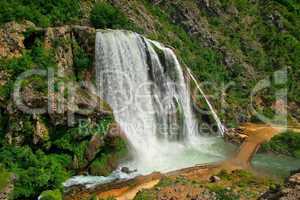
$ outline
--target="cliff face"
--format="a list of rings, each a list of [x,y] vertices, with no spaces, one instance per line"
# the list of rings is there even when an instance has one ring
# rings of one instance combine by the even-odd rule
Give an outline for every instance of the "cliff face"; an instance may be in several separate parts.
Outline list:
[[[108,104],[96,95],[92,83],[95,29],[90,27],[73,25],[55,27],[41,28],[28,21],[18,22],[10,22],[4,25],[0,30],[1,39],[0,43],[1,51],[0,57],[1,61],[1,93],[0,106],[1,118],[0,149],[1,165],[17,176],[14,191],[9,184],[1,194],[14,199],[35,198],[42,192],[42,188],[58,188],[65,179],[73,175],[87,173],[98,175],[106,175],[116,168],[119,159],[126,156],[126,145],[122,138],[124,134],[115,121],[111,109]],[[19,80],[19,92],[18,96],[12,91],[17,92],[17,80]],[[33,172],[37,178],[28,177]],[[41,184],[37,187],[33,185],[36,184]],[[46,179],[40,180],[43,176]],[[0,176],[4,175],[0,171]]]

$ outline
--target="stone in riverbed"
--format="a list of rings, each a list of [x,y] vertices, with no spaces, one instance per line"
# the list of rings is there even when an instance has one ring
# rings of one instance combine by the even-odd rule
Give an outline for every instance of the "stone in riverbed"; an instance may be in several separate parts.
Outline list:
[[[127,167],[122,167],[121,170],[123,173],[130,174],[138,171],[135,169],[136,170],[131,170]]]
[[[210,182],[215,183],[219,182],[220,180],[221,182],[221,178],[217,176],[211,176],[210,178]]]

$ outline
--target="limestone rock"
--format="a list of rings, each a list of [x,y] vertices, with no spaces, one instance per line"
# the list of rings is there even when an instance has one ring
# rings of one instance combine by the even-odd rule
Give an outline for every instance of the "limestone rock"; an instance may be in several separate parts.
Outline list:
[[[86,150],[86,156],[85,156],[88,162],[92,161],[100,150],[102,145],[104,144],[104,142],[103,137],[98,134],[94,135],[93,135]]]
[[[211,176],[210,178],[210,182],[215,183],[219,182],[220,180],[221,182],[221,178],[217,176]]]
[[[225,139],[226,140],[233,143],[238,144],[242,144],[248,137],[247,135],[243,134],[243,130],[235,128],[231,129],[228,129],[225,133],[224,135]]]
[[[296,185],[300,185],[300,173],[297,173],[293,175],[288,179],[289,184]]]
[[[36,126],[34,132],[33,143],[36,144],[40,142],[42,142],[48,140],[49,136],[49,132],[48,129],[41,119],[38,118],[36,122]]]
[[[35,26],[32,22],[26,21],[21,22],[23,23],[18,23],[14,21],[12,21],[12,22],[5,23],[1,29],[0,27],[0,58],[12,58],[21,56],[22,51],[25,47],[24,42],[25,38],[23,33],[29,28],[35,28]]]
[[[62,26],[60,27],[50,27],[46,29],[45,34],[45,44],[46,48],[53,48],[55,53],[55,57],[57,62],[58,68],[58,75],[61,76],[69,76],[73,75],[73,61],[72,40],[72,30],[70,26]]]

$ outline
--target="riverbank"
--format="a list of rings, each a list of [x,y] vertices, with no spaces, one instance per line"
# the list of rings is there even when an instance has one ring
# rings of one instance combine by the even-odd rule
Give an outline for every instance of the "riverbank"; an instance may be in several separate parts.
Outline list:
[[[179,177],[183,178],[190,181],[199,181],[208,183],[213,176],[223,172],[228,172],[230,174],[238,170],[253,170],[251,166],[251,160],[261,145],[262,144],[270,140],[271,138],[285,130],[283,127],[276,127],[268,125],[247,123],[241,126],[242,134],[247,136],[237,152],[233,157],[223,162],[196,166],[169,172],[164,174],[156,173],[145,176],[140,176],[130,180],[122,181],[118,181],[104,185],[100,185],[92,189],[88,190],[76,188],[73,191],[66,194],[66,199],[82,199],[94,195],[100,198],[107,198],[112,196],[119,200],[125,200],[133,199],[139,191],[152,188],[163,180],[168,179],[176,180]],[[262,188],[266,189],[270,186],[269,182]],[[261,190],[257,193],[263,192]],[[296,131],[296,128],[292,129]],[[256,175],[250,175],[254,177]]]

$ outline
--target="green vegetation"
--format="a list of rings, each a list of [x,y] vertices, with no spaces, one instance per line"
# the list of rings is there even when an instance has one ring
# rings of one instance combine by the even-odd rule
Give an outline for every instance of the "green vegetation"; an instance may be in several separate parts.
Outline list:
[[[4,167],[0,165],[0,191],[1,191],[7,186],[9,182],[11,177],[11,173],[7,172],[4,168]]]
[[[60,127],[49,127],[50,133],[48,140],[39,145],[32,144],[33,125],[31,118],[27,118],[24,125],[29,128],[23,128],[19,134],[25,137],[27,145],[19,146],[14,146],[5,144],[0,150],[0,159],[3,166],[0,171],[1,178],[0,183],[1,187],[7,183],[8,172],[4,171],[4,168],[8,171],[16,174],[17,178],[13,194],[13,199],[33,199],[40,195],[44,190],[55,190],[44,192],[45,199],[52,199],[56,200],[60,198],[57,189],[62,188],[62,183],[68,178],[73,175],[79,170],[88,165],[85,153],[91,137],[96,134],[105,137],[105,134],[113,120],[110,116],[99,121],[99,124],[93,124],[87,121],[81,123],[72,128]],[[109,138],[104,141],[105,145],[100,151],[92,165],[96,165],[99,160],[102,166],[97,166],[98,171],[105,172],[107,176],[116,166],[118,159],[125,157],[127,153],[126,143],[120,138]],[[20,118],[17,120],[25,120]],[[14,125],[13,120],[11,125]]]
[[[58,190],[50,190],[42,192],[42,194],[40,196],[40,200],[61,200],[63,199],[62,196],[61,192]]]
[[[300,4],[296,1],[274,1],[252,3],[248,1],[234,0],[226,1],[220,0],[220,4],[216,2],[208,8],[201,6],[195,1],[184,1],[173,3],[165,0],[156,6],[144,0],[144,5],[147,9],[158,21],[155,25],[155,31],[147,36],[176,48],[177,53],[201,82],[209,81],[211,83],[203,86],[208,95],[212,94],[211,98],[222,120],[229,126],[234,126],[243,119],[251,120],[250,99],[251,91],[258,81],[266,78],[271,80],[271,87],[261,91],[257,94],[262,98],[262,104],[257,109],[260,113],[272,119],[275,115],[271,105],[275,100],[275,93],[282,88],[288,88],[288,101],[300,103],[300,88],[296,80],[300,78],[300,72],[298,68],[300,60],[298,55],[300,47],[299,37],[300,21],[298,15]],[[179,8],[184,8],[191,11],[187,15],[201,24],[201,33],[189,34],[192,29],[186,21],[181,19],[180,14],[184,9]],[[274,81],[273,72],[287,69],[287,83],[279,83]],[[230,84],[226,91],[225,103],[220,103],[220,99],[222,84]],[[293,117],[300,119],[299,113],[292,113]],[[221,12],[224,17],[220,17],[215,11]],[[261,120],[253,117],[257,121]],[[278,118],[278,122],[283,121]],[[208,23],[206,28],[206,20]]]
[[[216,193],[216,199],[219,200],[239,200],[240,198],[240,196],[236,194],[230,189],[225,188],[221,187],[216,187],[210,190]]]
[[[56,64],[52,50],[46,49],[40,40],[36,40],[33,45],[31,49],[24,50],[21,57],[9,59],[0,59],[0,70],[4,70],[9,75],[9,79],[6,84],[0,87],[0,93],[3,101],[7,101],[11,94],[11,90],[16,79],[18,75],[27,70],[36,69],[46,69],[50,68],[55,69],[57,65]],[[45,95],[47,88],[47,82],[45,81],[45,77],[35,75],[25,80],[27,81],[22,82],[22,86],[31,85],[36,91],[43,92]]]
[[[129,23],[126,16],[119,10],[110,4],[105,2],[101,2],[95,4],[91,12],[90,19],[95,28],[101,29],[108,28],[119,28],[126,27]]]
[[[90,68],[92,67],[92,63],[93,59],[76,43],[74,44],[73,44],[74,62],[74,70],[76,74],[77,79],[79,80],[83,80],[83,72],[85,72],[85,70]]]
[[[127,145],[125,141],[122,139],[118,137],[114,138],[111,138],[106,141],[107,145],[103,147],[103,150],[98,154],[100,155],[97,159],[93,161],[90,167],[90,173],[93,175],[102,176],[106,176],[110,174],[117,166],[118,165],[118,161],[125,158],[128,153]]]
[[[18,21],[23,20],[27,20],[31,21],[37,25],[44,27],[52,25],[57,25],[71,22],[77,20],[81,17],[80,0],[33,0],[29,1],[25,0],[2,0],[0,4],[0,24],[14,20]]]
[[[22,147],[5,147],[1,148],[0,153],[0,158],[1,162],[7,170],[16,174],[17,178],[13,195],[13,199],[32,199],[38,196],[41,192],[45,190],[50,189],[60,188],[63,181],[65,181],[72,174],[65,169],[70,165],[71,159],[70,157],[66,155],[50,154],[46,155],[42,150],[38,150],[34,152],[31,148],[27,146]]]
[[[272,152],[276,154],[280,154],[290,156],[292,156],[296,158],[300,158],[300,134],[296,132],[288,131],[283,133],[282,133],[273,137],[270,141],[262,145],[261,150],[262,151],[268,152]]]
[[[251,172],[242,170],[236,170],[232,172],[228,172],[224,170],[215,175],[221,179],[217,182],[208,182],[205,180],[191,180],[187,178],[179,176],[175,178],[163,178],[154,188],[150,189],[146,189],[139,192],[135,198],[135,200],[149,200],[156,199],[162,196],[167,196],[173,193],[174,199],[180,198],[181,193],[185,194],[186,192],[192,194],[194,190],[198,194],[203,194],[206,196],[210,194],[216,197],[217,200],[222,200],[257,199],[260,197],[261,193],[266,191],[270,187],[274,188],[275,186],[273,180],[265,178],[254,176]],[[181,191],[178,193],[175,191]]]

